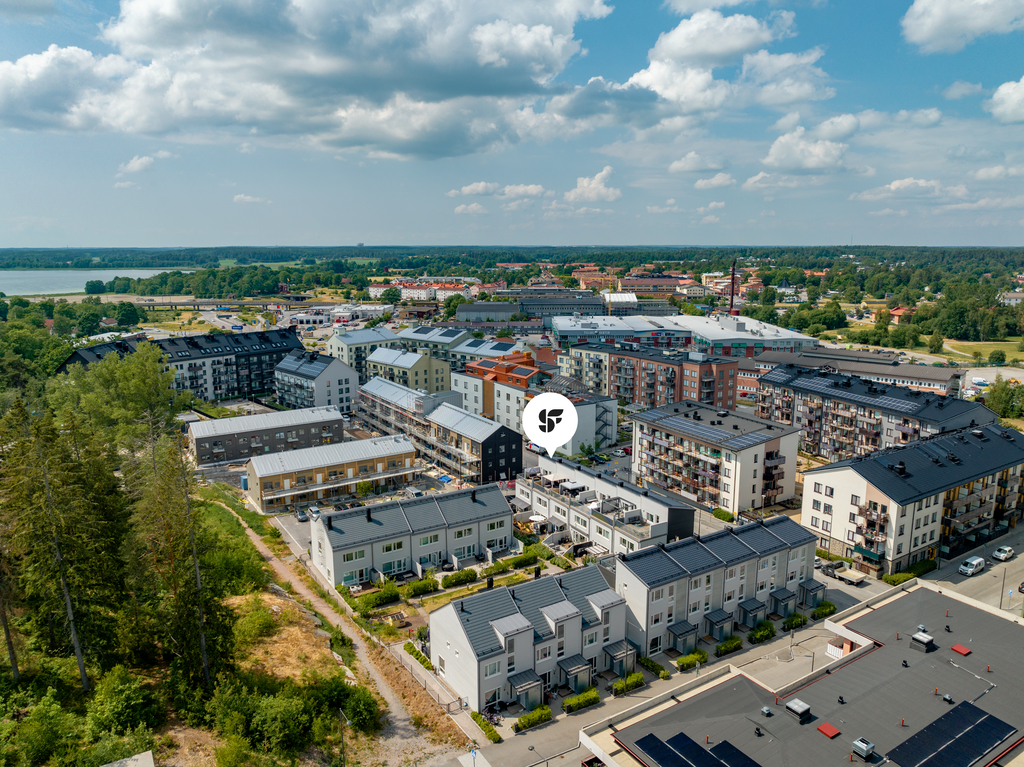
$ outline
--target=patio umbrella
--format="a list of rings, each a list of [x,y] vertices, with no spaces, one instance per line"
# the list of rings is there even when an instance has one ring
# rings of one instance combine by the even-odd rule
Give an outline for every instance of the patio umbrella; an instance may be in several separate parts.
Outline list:
[[[547,518],[541,515],[533,515],[529,517],[529,521],[536,522],[543,522],[547,521]]]

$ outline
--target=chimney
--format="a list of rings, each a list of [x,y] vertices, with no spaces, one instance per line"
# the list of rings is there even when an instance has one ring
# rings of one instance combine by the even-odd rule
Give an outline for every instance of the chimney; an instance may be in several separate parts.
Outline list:
[[[459,608],[460,612],[465,612],[464,607],[464,601],[460,601],[460,605]]]
[[[327,530],[333,530],[333,526],[332,517],[328,516],[326,518],[326,526]]]
[[[489,576],[487,579],[487,589],[489,590],[493,589],[494,585],[494,580],[493,576]]]
[[[541,567],[539,566],[535,566],[534,571],[534,576],[535,580],[540,579],[541,575]]]
[[[473,489],[471,493],[471,501],[475,503],[477,499],[476,489]]]
[[[370,507],[366,507],[365,511],[366,521],[368,522],[372,522],[371,509]]]

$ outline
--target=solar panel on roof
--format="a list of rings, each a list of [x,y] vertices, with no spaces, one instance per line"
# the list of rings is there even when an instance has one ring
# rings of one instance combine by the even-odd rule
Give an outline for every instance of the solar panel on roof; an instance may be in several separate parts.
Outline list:
[[[492,348],[499,351],[507,351],[513,349],[515,346],[515,344],[504,342],[495,342]]]
[[[885,757],[903,767],[942,767],[955,764],[971,765],[1015,732],[1015,728],[968,702],[964,701],[888,752]]]
[[[651,733],[636,741],[636,745],[648,758],[648,767],[689,767],[688,763],[676,752]]]
[[[688,762],[695,767],[722,767],[721,761],[690,738],[684,733],[680,732],[668,740],[667,744],[684,758]]]
[[[450,329],[442,332],[440,337],[447,338],[451,338],[462,334],[464,331],[456,329]]]
[[[535,371],[531,368],[521,367],[517,367],[511,371],[513,374],[527,376],[533,373]]]
[[[412,332],[422,335],[425,334],[430,334],[435,329],[428,327],[419,327]]]
[[[885,396],[878,396],[874,397],[862,395],[836,388],[830,380],[818,378],[809,378],[798,381],[799,387],[811,390],[836,399],[868,405],[874,407],[880,407],[900,412],[910,413],[918,409],[920,403],[907,401]]]
[[[761,767],[758,763],[741,751],[728,741],[723,741],[712,746],[710,752],[720,759],[727,767]]]
[[[482,340],[478,339],[474,339],[474,340],[467,343],[466,345],[471,348],[475,348],[486,343]]]

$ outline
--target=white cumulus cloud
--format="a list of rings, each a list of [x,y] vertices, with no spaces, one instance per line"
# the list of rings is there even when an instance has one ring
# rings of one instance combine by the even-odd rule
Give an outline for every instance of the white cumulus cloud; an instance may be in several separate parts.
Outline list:
[[[479,215],[487,213],[487,210],[480,204],[475,202],[468,204],[463,204],[458,206],[453,210],[457,214]]]
[[[702,190],[726,187],[735,185],[736,181],[732,178],[730,174],[722,172],[710,178],[697,180],[694,184],[694,189]]]
[[[991,34],[1004,34],[1024,28],[1024,0],[915,0],[901,20],[904,37],[926,53],[958,51],[977,38]]]
[[[697,171],[718,170],[722,168],[722,164],[716,161],[709,159],[703,157],[695,151],[690,151],[683,157],[671,163],[669,167],[669,172],[690,172]]]
[[[823,139],[815,140],[807,140],[804,127],[798,127],[793,131],[777,138],[771,147],[768,154],[762,161],[765,165],[789,171],[827,171],[836,170],[843,167],[845,153],[849,145]]]
[[[993,95],[992,99],[986,103],[985,108],[997,119],[1005,123],[1024,122],[1024,77],[1019,81],[1010,81],[999,86]]]
[[[909,177],[904,179],[895,180],[889,184],[851,195],[850,200],[859,200],[874,201],[891,198],[951,197],[962,198],[968,194],[965,185],[946,186],[937,180],[928,180]]]
[[[885,209],[873,211],[869,211],[869,215],[882,217],[889,216],[897,216],[904,217],[908,215],[908,211],[906,209],[896,210],[889,208],[885,208]]]
[[[982,181],[986,181],[997,180],[1008,177],[1015,177],[1020,175],[1024,175],[1024,166],[1013,166],[1009,167],[1002,165],[998,165],[979,169],[974,174],[975,179]]]
[[[678,206],[674,198],[666,200],[665,206],[646,206],[647,212],[650,213],[655,214],[676,213],[683,212],[683,209]]]
[[[720,217],[713,215],[707,215],[701,219],[701,224],[712,224],[720,222]]]
[[[140,156],[136,155],[126,163],[122,163],[119,168],[118,176],[125,174],[136,173],[146,170],[154,164],[155,160],[152,156]]]
[[[791,36],[794,18],[793,12],[785,11],[772,14],[766,22],[740,13],[726,16],[715,10],[706,9],[696,12],[689,18],[683,20],[671,31],[661,34],[649,55],[650,60],[672,61],[700,66],[721,66],[735,61],[745,53],[757,50],[775,40]]]
[[[244,204],[269,204],[271,201],[258,197],[242,194],[236,194],[233,198],[233,202]]]
[[[966,81],[958,80],[942,91],[942,95],[948,100],[957,100],[965,97],[982,93],[984,89],[980,83],[971,83]]]
[[[605,166],[600,172],[593,177],[578,177],[576,188],[565,193],[564,198],[567,202],[594,201],[613,201],[622,197],[621,189],[607,187],[606,183],[613,172],[612,166]]]
[[[786,133],[792,130],[799,125],[801,117],[799,110],[788,113],[776,121],[771,127],[775,130]]]
[[[134,188],[138,186],[135,182],[129,181],[123,181],[121,182],[115,182],[114,187],[116,189],[123,189]]]
[[[721,209],[725,207],[725,201],[711,201],[707,206],[701,207],[697,209],[697,213],[702,214],[706,213],[712,210]]]

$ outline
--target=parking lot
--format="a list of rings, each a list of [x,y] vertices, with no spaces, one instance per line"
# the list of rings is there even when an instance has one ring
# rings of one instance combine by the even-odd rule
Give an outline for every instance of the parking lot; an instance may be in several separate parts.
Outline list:
[[[958,574],[958,567],[967,554],[943,565],[938,571],[928,574],[925,578],[965,596],[1018,615],[1024,614],[1024,595],[1018,590],[1024,579],[1024,559],[1020,556],[1024,548],[1024,529],[1004,536],[998,540],[969,553],[986,559],[986,567],[982,572],[970,577]],[[991,559],[992,552],[1000,545],[1009,545],[1018,553],[1006,563]]]

